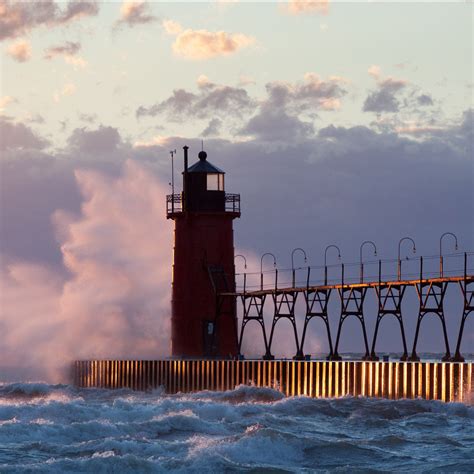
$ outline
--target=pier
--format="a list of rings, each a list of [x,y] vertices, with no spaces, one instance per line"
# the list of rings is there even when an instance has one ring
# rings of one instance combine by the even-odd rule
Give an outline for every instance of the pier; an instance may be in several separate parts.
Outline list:
[[[291,324],[295,345],[295,360],[303,360],[309,357],[304,351],[308,326],[313,319],[318,318],[324,323],[329,350],[327,360],[340,360],[340,338],[345,321],[350,317],[356,317],[360,323],[363,343],[364,360],[377,361],[376,345],[381,323],[388,316],[395,317],[399,323],[402,354],[401,361],[419,361],[417,347],[422,322],[426,316],[433,315],[440,320],[444,354],[443,361],[464,362],[461,347],[466,319],[474,310],[474,252],[468,252],[461,254],[442,255],[426,258],[411,259],[411,263],[418,266],[418,274],[403,279],[402,260],[380,260],[370,263],[378,268],[377,279],[366,281],[364,277],[364,263],[350,264],[359,270],[359,276],[347,278],[347,265],[343,264],[337,266],[340,272],[340,280],[328,281],[328,266],[320,267],[293,268],[285,271],[274,270],[251,274],[246,273],[234,276],[241,284],[235,292],[218,291],[218,285],[214,284],[216,300],[216,325],[222,316],[220,309],[241,301],[242,313],[238,343],[238,349],[240,357],[247,324],[251,322],[258,323],[262,332],[264,359],[273,360],[272,347],[275,328],[284,319]],[[454,355],[451,350],[446,327],[445,296],[449,285],[456,285],[459,289],[458,297],[463,299],[462,312],[458,317],[459,326]],[[407,289],[412,289],[416,292],[418,303],[416,328],[410,353],[408,348],[403,316],[402,305]],[[368,291],[375,292],[378,308],[373,336],[370,346],[366,325],[366,313],[364,305]],[[329,301],[334,292],[339,297],[339,314],[329,315]],[[463,260],[463,268],[445,272],[446,259]],[[273,314],[269,336],[264,317],[265,304],[270,306]],[[335,344],[331,334],[330,317],[338,319]],[[426,271],[426,260],[439,260],[439,269]],[[305,314],[297,314],[296,305],[297,298],[304,298]],[[385,275],[382,269],[397,266],[397,276]],[[296,271],[303,272],[305,279],[304,284],[297,284]],[[303,330],[300,338],[297,326],[298,318],[302,318]],[[254,284],[249,287],[248,280],[253,277]],[[287,274],[283,283],[281,276]]]

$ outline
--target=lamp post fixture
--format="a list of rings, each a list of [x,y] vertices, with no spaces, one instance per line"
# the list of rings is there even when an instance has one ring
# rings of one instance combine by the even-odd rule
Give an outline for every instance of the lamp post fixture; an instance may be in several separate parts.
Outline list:
[[[408,240],[412,242],[413,246],[413,252],[415,255],[416,251],[416,247],[415,243],[413,239],[409,237],[405,237],[401,239],[400,240],[398,246],[398,278],[399,282],[401,279],[401,245],[403,241]]]
[[[449,235],[453,237],[455,240],[455,250],[458,250],[458,242],[457,238],[455,234],[450,232],[446,232],[441,235],[439,242],[440,268],[440,277],[442,277],[444,272],[443,266],[442,247],[442,242],[444,237]]]
[[[334,248],[337,249],[338,253],[338,258],[340,261],[341,257],[341,252],[338,246],[333,244],[331,244],[326,247],[324,255],[324,259],[325,275],[325,285],[327,285],[327,253],[330,248]]]
[[[244,261],[244,269],[247,269],[246,257],[245,256],[241,254],[237,254],[236,256],[235,254],[234,260],[238,258],[239,257],[243,259]]]
[[[362,253],[364,245],[369,244],[370,244],[373,246],[374,250],[374,256],[377,256],[377,249],[375,243],[372,241],[365,241],[361,244],[360,249],[360,282],[363,283],[363,268]]]
[[[261,273],[261,288],[263,291],[263,260],[266,255],[272,256],[273,257],[273,261],[274,269],[276,266],[276,258],[273,253],[267,252],[268,253],[264,253],[261,257],[261,268],[260,266]]]
[[[293,289],[295,286],[295,277],[294,258],[294,253],[297,251],[299,251],[303,253],[304,257],[304,261],[306,264],[307,260],[307,256],[305,251],[301,248],[294,248],[291,254],[292,270],[292,277]]]

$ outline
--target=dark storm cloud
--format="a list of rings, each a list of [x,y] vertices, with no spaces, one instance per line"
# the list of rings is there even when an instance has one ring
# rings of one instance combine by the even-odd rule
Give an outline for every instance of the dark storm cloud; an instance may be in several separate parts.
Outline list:
[[[250,135],[258,138],[257,139],[269,142],[293,142],[307,138],[314,134],[314,129],[313,124],[301,121],[298,117],[288,115],[284,110],[272,110],[271,107],[263,107],[258,115],[252,117],[249,121],[240,131],[240,135]]]
[[[46,0],[34,2],[19,2],[6,0],[0,8],[0,40],[4,40],[14,38],[27,33],[32,29],[41,26],[57,26],[64,25],[85,16],[96,16],[99,10],[97,2],[87,1],[72,1],[68,3],[65,9],[59,8],[58,4],[52,0]]]
[[[73,148],[84,153],[111,153],[116,151],[122,142],[120,135],[117,129],[112,127],[100,125],[96,130],[88,130],[84,128],[76,128],[72,133],[68,140],[68,144]]]

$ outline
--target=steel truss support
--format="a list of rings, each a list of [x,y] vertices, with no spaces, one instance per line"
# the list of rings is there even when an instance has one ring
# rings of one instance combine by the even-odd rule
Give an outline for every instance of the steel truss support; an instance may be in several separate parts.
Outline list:
[[[325,324],[327,332],[328,342],[330,351],[327,357],[329,361],[333,356],[333,348],[329,322],[328,313],[328,304],[332,289],[323,289],[311,290],[307,289],[304,293],[304,296],[306,304],[306,312],[303,331],[300,346],[300,353],[304,355],[304,344],[308,325],[311,320],[316,317],[321,318]]]
[[[408,353],[405,332],[403,322],[401,307],[402,300],[406,290],[407,286],[400,284],[389,284],[387,285],[380,283],[378,287],[375,287],[378,301],[378,311],[371,350],[370,359],[375,361],[379,359],[375,351],[376,342],[378,334],[379,326],[383,318],[388,315],[393,315],[399,322],[403,346],[403,354],[400,360],[405,362],[408,358]]]
[[[408,355],[406,339],[402,316],[401,305],[407,286],[399,283],[382,283],[382,263],[379,259],[379,276],[378,285],[375,289],[377,295],[378,305],[378,311],[372,344],[370,359],[375,361],[379,359],[376,354],[375,349],[379,326],[384,316],[389,315],[394,315],[399,322],[403,346],[403,354],[400,360],[404,361],[408,360]],[[399,260],[399,267],[398,278],[400,281],[401,271],[401,263]]]
[[[239,358],[243,358],[241,350],[244,332],[246,325],[251,321],[255,321],[261,326],[265,347],[265,355],[262,357],[267,360],[270,360],[274,358],[271,353],[267,338],[263,313],[264,306],[266,298],[266,294],[258,295],[249,295],[245,294],[241,296],[243,308],[243,316],[238,344],[238,352]]]
[[[287,319],[292,325],[294,333],[296,349],[296,354],[294,357],[295,360],[301,360],[305,358],[300,348],[296,324],[295,311],[295,307],[298,294],[298,291],[284,292],[275,290],[272,295],[274,306],[274,313],[269,342],[270,351],[272,345],[275,327],[281,319]]]
[[[423,282],[422,271],[423,273],[423,259],[421,256],[420,261],[420,282],[414,285],[415,286],[419,300],[419,310],[412,351],[410,358],[413,361],[418,361],[420,360],[416,352],[416,348],[418,339],[420,326],[423,319],[427,314],[434,314],[438,316],[441,321],[445,344],[446,353],[442,360],[447,361],[451,359],[449,344],[444,314],[444,298],[448,284],[447,282]]]
[[[360,322],[362,327],[365,349],[365,354],[362,360],[369,360],[370,358],[367,334],[366,329],[363,311],[364,302],[367,291],[367,287],[344,287],[344,263],[342,266],[342,283],[338,291],[341,303],[341,310],[334,352],[331,358],[333,360],[340,360],[342,359],[338,352],[341,332],[343,324],[348,316],[355,316]]]
[[[465,252],[464,257],[464,280],[459,282],[461,290],[463,297],[463,312],[460,325],[459,333],[456,346],[455,354],[452,361],[460,362],[464,362],[465,359],[462,356],[460,352],[461,343],[464,329],[465,322],[470,313],[474,311],[474,277],[467,277],[467,255]]]

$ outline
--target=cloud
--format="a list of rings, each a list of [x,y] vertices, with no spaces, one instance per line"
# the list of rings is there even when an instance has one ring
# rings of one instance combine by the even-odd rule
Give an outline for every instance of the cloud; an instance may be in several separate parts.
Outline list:
[[[97,2],[93,1],[87,1],[82,0],[78,1],[70,1],[67,5],[66,10],[60,13],[55,21],[59,24],[64,24],[72,21],[77,20],[83,17],[94,16],[98,14],[99,10]]]
[[[222,118],[231,115],[235,117],[241,116],[254,110],[256,106],[256,101],[252,99],[244,88],[217,84],[210,81],[204,76],[198,77],[198,93],[189,92],[183,89],[174,90],[172,96],[164,100],[149,107],[140,106],[136,112],[136,117],[164,115],[173,121],[179,122],[192,119],[196,119],[213,118],[217,116]]]
[[[304,80],[293,83],[281,81],[274,81],[266,84],[267,97],[261,102],[258,112],[239,131],[239,135],[250,135],[262,140],[279,142],[300,140],[314,134],[313,123],[303,119],[306,118],[313,120],[317,117],[317,113],[322,110],[327,111],[338,110],[341,105],[340,99],[345,96],[347,92],[345,88],[346,80],[340,77],[331,77],[327,80],[321,79],[317,74],[309,72],[304,75]]]
[[[60,90],[55,92],[53,95],[53,99],[56,103],[60,101],[62,97],[69,96],[73,95],[76,91],[76,85],[72,83],[68,83],[63,86]]]
[[[239,78],[239,85],[244,86],[251,85],[255,85],[256,83],[255,79],[253,77],[246,75],[241,75]]]
[[[379,79],[381,75],[381,70],[380,66],[376,65],[371,65],[368,70],[368,74],[375,78],[375,79]]]
[[[329,9],[329,0],[289,0],[287,5],[284,7],[284,11],[294,15],[303,14],[327,14]]]
[[[430,106],[434,104],[432,97],[428,94],[422,94],[417,97],[417,101],[420,106]]]
[[[217,118],[212,118],[209,122],[206,128],[202,131],[200,135],[204,137],[214,136],[218,136],[220,134],[220,130],[222,125],[222,120],[221,120]]]
[[[67,5],[65,10],[59,8],[57,3],[52,0],[44,0],[36,2],[19,2],[7,0],[0,3],[0,40],[15,38],[19,36],[24,35],[33,29],[42,26],[61,26],[77,20],[83,17],[97,15],[98,11],[98,3],[90,1],[70,1]]]
[[[10,104],[18,102],[17,101],[17,100],[10,96],[2,96],[4,97],[0,97],[0,112],[3,112],[6,107]]]
[[[80,121],[91,124],[97,121],[98,117],[97,114],[93,113],[89,114],[83,113],[77,114]]]
[[[41,124],[42,124],[46,123],[45,118],[40,114],[27,114],[24,120],[28,123]]]
[[[31,45],[28,41],[24,40],[20,40],[10,45],[7,49],[7,54],[11,57],[18,62],[24,62],[28,61],[31,57]]]
[[[81,48],[81,44],[78,42],[72,42],[68,41],[61,45],[51,47],[46,49],[45,52],[44,59],[51,60],[57,57],[63,57],[65,62],[72,65],[76,68],[83,68],[87,66],[87,62],[82,58],[77,55]]]
[[[67,41],[63,44],[59,45],[50,47],[45,50],[44,58],[50,60],[57,56],[74,56],[79,52],[81,48],[81,44],[78,42]]]
[[[400,102],[398,96],[401,91],[405,89],[408,84],[408,81],[401,79],[395,79],[391,77],[383,78],[379,66],[373,65],[368,69],[368,73],[376,80],[377,86],[375,90],[369,93],[363,104],[363,111],[379,113],[386,112],[398,112],[400,107]]]
[[[182,26],[179,23],[172,20],[164,20],[162,24],[166,32],[167,33],[171,35],[176,35],[180,34],[183,30]]]
[[[176,36],[172,47],[175,54],[184,58],[194,60],[201,60],[208,59],[220,56],[226,56],[234,53],[255,43],[255,38],[239,33],[234,34],[223,31],[211,32],[203,29],[201,30],[183,29],[180,24],[166,19],[163,23],[166,33]]]
[[[331,77],[327,80],[322,80],[319,75],[309,72],[304,75],[304,81],[292,83],[277,81],[271,82],[266,85],[267,95],[268,93],[267,105],[276,108],[286,108],[298,113],[310,111],[314,111],[319,109],[334,110],[340,108],[340,99],[347,94],[345,87],[346,80],[337,76]]]
[[[14,123],[5,118],[0,116],[0,150],[17,149],[33,149],[40,150],[48,146],[49,142],[45,139],[37,135],[32,129],[21,123]]]
[[[66,55],[65,54],[64,59],[66,63],[72,65],[76,69],[81,68],[85,68],[87,65],[87,61],[80,57],[74,56],[70,56]]]
[[[120,12],[120,18],[115,25],[119,26],[124,24],[130,27],[135,27],[133,26],[151,23],[157,20],[157,18],[149,13],[149,4],[143,1],[135,0],[137,1],[124,1],[121,7]]]
[[[170,121],[178,122],[208,119],[208,124],[203,131],[203,136],[216,136],[226,129],[235,136],[240,137],[250,135],[283,140],[289,138],[296,139],[302,136],[308,136],[314,130],[312,122],[320,111],[332,111],[340,109],[342,98],[347,94],[346,85],[348,81],[341,77],[333,76],[326,80],[314,73],[309,72],[304,75],[304,80],[294,82],[274,81],[266,84],[266,96],[262,98],[251,97],[244,87],[236,87],[214,83],[206,76],[202,75],[197,79],[198,93],[182,89],[174,90],[172,96],[150,106],[140,106],[136,112],[137,118],[145,117],[164,116]],[[272,132],[269,127],[274,127],[277,132]]]
[[[363,111],[380,113],[383,112],[399,112],[399,102],[397,95],[406,85],[406,81],[404,81],[389,78],[380,82],[376,90],[370,93],[365,100],[363,106]]]
[[[301,121],[298,117],[288,115],[284,110],[273,110],[268,107],[264,107],[259,114],[251,118],[247,124],[240,130],[239,134],[253,136],[261,140],[271,142],[294,142],[308,137],[314,134],[314,129],[313,124]]]
[[[380,66],[372,65],[367,72],[375,79],[376,85],[375,89],[369,92],[363,104],[363,111],[376,113],[376,120],[372,125],[381,130],[392,131],[403,134],[420,135],[433,130],[444,128],[446,124],[441,110],[434,110],[435,102],[429,93],[422,91],[420,87],[406,80],[383,75]]]
[[[96,130],[88,130],[84,128],[77,128],[73,131],[68,140],[68,145],[78,151],[86,153],[113,153],[118,149],[122,141],[119,133],[117,129],[109,126],[100,125]]]

